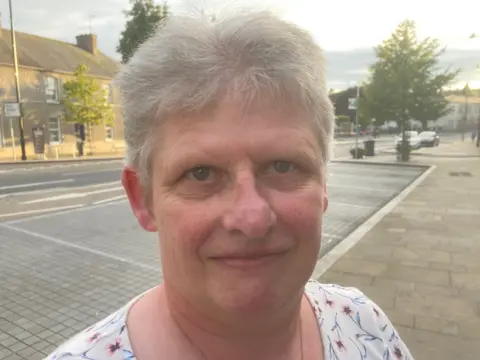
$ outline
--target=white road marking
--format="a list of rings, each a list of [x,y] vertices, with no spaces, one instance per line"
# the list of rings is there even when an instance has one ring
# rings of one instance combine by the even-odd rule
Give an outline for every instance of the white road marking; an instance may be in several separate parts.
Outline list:
[[[322,233],[322,238],[327,238],[336,239],[343,238],[342,236],[335,234],[326,233]]]
[[[327,184],[327,187],[332,188],[341,188],[353,190],[358,190],[366,192],[384,192],[391,193],[392,191],[393,190],[382,189],[373,187],[360,187],[348,185],[338,185],[333,182],[329,184]]]
[[[23,184],[6,186],[0,187],[0,190],[4,190],[22,188],[39,186],[46,185],[64,183],[72,182],[75,180],[73,179],[66,179],[62,180],[59,180],[42,182],[32,183]]]
[[[82,186],[68,188],[64,187],[60,187],[45,189],[27,191],[17,192],[0,195],[0,199],[7,197],[10,197],[22,195],[43,194],[62,191],[66,190],[73,191],[84,190],[92,188],[96,188],[110,186],[119,185],[122,183],[119,181],[112,182],[104,183]]]
[[[83,161],[79,160],[75,161],[75,160],[70,164],[67,163],[50,165],[40,166],[35,166],[24,168],[26,167],[18,167],[12,168],[5,170],[1,170],[0,172],[9,173],[24,171],[44,170],[61,168],[76,167],[93,165],[110,164],[119,162],[123,163],[123,161],[120,157],[118,160],[111,160],[95,162],[93,161]],[[1,167],[1,161],[0,164]]]
[[[121,196],[117,196],[101,200],[97,201],[92,204],[96,205],[106,203],[113,202],[113,201],[126,199],[126,195],[119,195]]]
[[[117,187],[103,189],[87,192],[81,192],[64,194],[50,197],[32,200],[20,203],[23,205],[26,204],[30,204],[46,202],[57,201],[61,200],[81,198],[86,197],[90,195],[93,195],[107,192],[111,192],[115,191],[122,190],[124,189],[122,185]]]
[[[105,172],[119,172],[123,169],[119,168],[114,168],[116,169],[107,169],[97,170],[78,172],[70,172],[60,174],[63,176],[85,175],[88,174],[93,174]]]
[[[334,205],[345,206],[352,207],[365,208],[369,208],[371,209],[375,207],[376,206],[372,206],[359,204],[348,203],[335,201],[329,201],[329,204]]]
[[[33,216],[23,219],[12,220],[4,222],[3,224],[9,224],[7,225],[13,224],[20,223],[28,221],[33,221],[54,216],[55,215],[57,216],[69,214],[74,212],[78,212],[83,211],[110,206],[118,205],[127,201],[125,200],[122,201],[112,202],[102,204],[92,205],[88,205],[63,211],[59,214],[55,213],[50,213]]]
[[[18,212],[14,213],[0,214],[0,218],[4,218],[18,216],[25,215],[42,213],[47,212],[51,212],[63,210],[67,210],[77,208],[84,206],[83,204],[79,205],[74,205],[59,207],[48,208],[42,209],[30,210]]]
[[[7,224],[0,224],[0,226],[14,231],[35,237],[63,246],[79,250],[99,256],[122,262],[131,265],[150,270],[160,271],[160,267],[155,267],[117,256],[107,253],[102,251],[96,250],[72,243],[61,239],[38,233],[31,231]]]

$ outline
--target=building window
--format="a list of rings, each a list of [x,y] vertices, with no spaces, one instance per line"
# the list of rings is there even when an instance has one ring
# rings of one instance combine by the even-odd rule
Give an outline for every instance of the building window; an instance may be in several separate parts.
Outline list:
[[[58,79],[50,76],[45,78],[45,87],[46,101],[52,103],[58,103],[59,101],[59,94]]]
[[[49,141],[50,144],[59,144],[61,141],[61,124],[60,117],[50,117],[48,121],[48,125]]]
[[[105,128],[105,140],[110,141],[114,139],[114,127],[110,126],[111,125],[106,125]]]

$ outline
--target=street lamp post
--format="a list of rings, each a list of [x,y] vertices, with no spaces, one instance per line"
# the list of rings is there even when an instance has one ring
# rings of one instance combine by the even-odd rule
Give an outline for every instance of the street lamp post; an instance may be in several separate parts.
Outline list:
[[[355,110],[355,158],[358,159],[358,122],[359,120],[358,116],[358,112],[359,92],[359,87],[357,83],[356,91]]]
[[[477,148],[480,147],[480,115],[479,113],[477,124],[477,131],[476,146]],[[477,33],[472,33],[469,37],[469,39],[478,39],[479,37]],[[480,65],[477,65],[476,68],[480,68]]]
[[[19,79],[18,61],[15,36],[13,18],[13,13],[11,0],[9,0],[10,23],[11,25],[11,35],[13,58],[14,72],[15,74],[16,100],[19,105],[20,109],[19,124],[19,131],[21,150],[22,155],[21,156],[21,160],[27,160],[26,154],[24,133],[23,118],[23,109],[21,105],[21,97]]]

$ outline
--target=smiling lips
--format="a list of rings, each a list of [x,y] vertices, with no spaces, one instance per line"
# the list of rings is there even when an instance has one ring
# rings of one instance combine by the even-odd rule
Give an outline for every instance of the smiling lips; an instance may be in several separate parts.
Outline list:
[[[210,258],[213,260],[220,263],[225,266],[241,268],[263,266],[270,264],[276,261],[286,254],[287,251],[279,251],[275,252],[252,254],[247,255],[243,254],[237,254],[217,256]]]

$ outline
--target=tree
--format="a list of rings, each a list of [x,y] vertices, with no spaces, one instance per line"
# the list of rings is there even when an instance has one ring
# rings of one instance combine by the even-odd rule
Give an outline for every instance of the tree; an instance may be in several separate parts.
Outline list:
[[[449,113],[450,109],[448,103],[443,94],[443,88],[450,84],[458,75],[459,70],[445,69],[439,69],[439,58],[444,51],[436,39],[427,38],[421,41],[417,40],[415,22],[408,20],[401,22],[391,36],[375,49],[377,60],[370,68],[370,78],[365,90],[365,97],[360,104],[360,112],[376,119],[376,124],[380,125],[388,120],[395,120],[400,129],[404,129],[408,127],[409,120],[414,119],[420,121],[425,130],[429,120],[435,120]]]
[[[153,0],[130,0],[132,7],[129,11],[124,12],[127,19],[124,31],[121,34],[119,45],[117,47],[117,51],[121,54],[123,63],[126,63],[132,56],[138,47],[150,37],[155,31],[158,26],[162,26],[163,22],[168,18],[169,10],[167,3],[160,5],[153,4]]]
[[[111,126],[114,118],[112,107],[108,101],[108,95],[105,88],[103,90],[94,78],[87,76],[88,69],[86,65],[80,65],[76,70],[74,74],[74,78],[64,83],[63,87],[65,96],[62,102],[65,108],[65,121],[69,123],[75,123],[84,125],[88,130],[88,137],[91,153],[93,153],[92,144],[92,126],[103,124]]]

